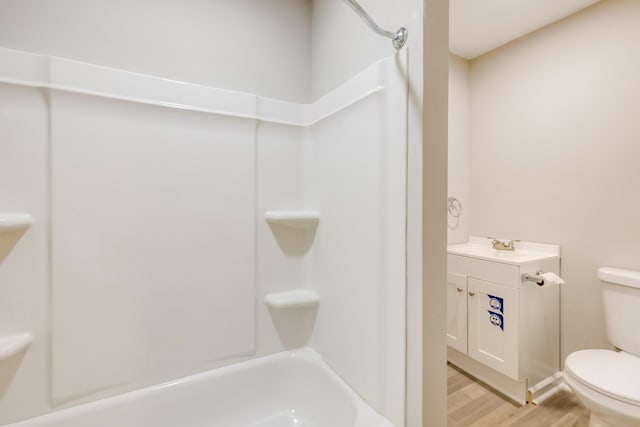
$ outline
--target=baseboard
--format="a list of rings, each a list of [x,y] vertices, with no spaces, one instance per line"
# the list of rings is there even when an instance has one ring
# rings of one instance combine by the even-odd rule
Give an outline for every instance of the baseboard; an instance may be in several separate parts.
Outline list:
[[[529,403],[539,404],[560,391],[564,390],[571,391],[565,380],[562,372],[558,372],[551,376],[530,387],[529,392]]]

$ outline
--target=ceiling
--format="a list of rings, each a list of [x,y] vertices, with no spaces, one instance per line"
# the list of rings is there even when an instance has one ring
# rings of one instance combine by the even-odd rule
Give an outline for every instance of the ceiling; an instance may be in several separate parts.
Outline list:
[[[450,0],[450,52],[467,59],[472,59],[513,40],[568,16],[599,1],[600,0]]]

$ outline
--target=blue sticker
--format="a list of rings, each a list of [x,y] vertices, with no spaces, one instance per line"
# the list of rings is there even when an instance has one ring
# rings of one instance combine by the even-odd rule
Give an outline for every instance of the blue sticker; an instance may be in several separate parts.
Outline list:
[[[497,310],[504,314],[504,302],[503,298],[487,294],[488,298],[490,299],[489,304],[492,309]]]
[[[489,315],[490,313],[490,317],[489,319],[492,324],[499,327],[504,331],[504,319],[502,315],[498,313],[488,310]]]

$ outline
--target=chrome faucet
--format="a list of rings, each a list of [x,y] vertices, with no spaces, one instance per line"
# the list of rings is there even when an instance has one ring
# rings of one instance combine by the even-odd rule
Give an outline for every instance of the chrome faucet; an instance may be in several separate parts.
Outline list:
[[[516,250],[515,249],[515,245],[514,244],[515,242],[519,242],[521,240],[513,240],[503,241],[496,239],[492,237],[487,237],[492,240],[492,247],[497,250],[512,251]]]

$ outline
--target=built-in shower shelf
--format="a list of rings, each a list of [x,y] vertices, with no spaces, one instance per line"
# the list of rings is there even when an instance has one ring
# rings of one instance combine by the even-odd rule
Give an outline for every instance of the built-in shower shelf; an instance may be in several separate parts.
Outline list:
[[[264,299],[265,303],[270,307],[278,309],[291,308],[297,308],[317,306],[319,303],[319,295],[314,290],[303,289],[297,290],[267,294]]]
[[[316,227],[320,218],[320,213],[316,211],[299,210],[301,211],[267,211],[265,214],[266,221],[272,224],[277,224],[289,227],[303,229]]]
[[[0,212],[0,234],[7,233],[20,230],[24,230],[30,227],[34,221],[33,217],[29,214],[25,213],[17,213],[1,214]]]
[[[33,337],[30,333],[23,333],[19,334],[5,336],[0,336],[0,361],[8,359],[24,350],[32,343]]]

